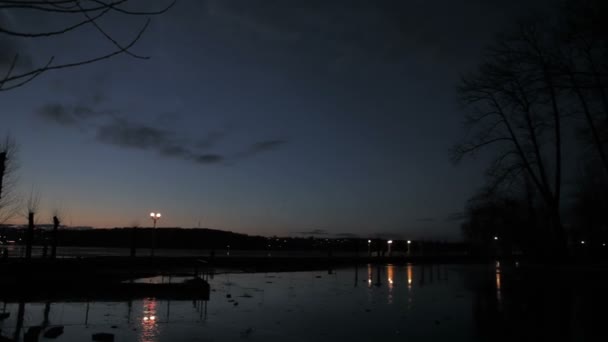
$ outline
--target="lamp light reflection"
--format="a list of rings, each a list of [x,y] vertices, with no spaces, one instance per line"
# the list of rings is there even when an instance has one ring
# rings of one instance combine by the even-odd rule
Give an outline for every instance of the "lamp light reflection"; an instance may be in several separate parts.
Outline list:
[[[408,263],[407,266],[406,270],[407,272],[407,277],[408,289],[411,289],[413,281],[413,268],[411,263]]]
[[[143,300],[143,314],[140,333],[139,341],[144,342],[151,342],[156,341],[158,334],[158,324],[156,315],[157,307],[157,303],[156,299],[152,298],[147,298]]]
[[[502,305],[501,281],[501,266],[499,261],[496,261],[495,274],[496,294],[497,302],[499,310],[501,309]]]

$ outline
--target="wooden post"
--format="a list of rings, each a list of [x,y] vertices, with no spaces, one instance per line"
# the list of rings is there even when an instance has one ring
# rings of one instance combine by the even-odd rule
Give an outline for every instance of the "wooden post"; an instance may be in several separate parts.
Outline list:
[[[32,253],[32,249],[34,230],[34,214],[35,213],[32,212],[28,213],[28,226],[26,234],[26,256],[25,254],[26,259],[31,259]]]
[[[51,255],[51,259],[55,259],[56,257],[56,252],[58,241],[58,230],[60,223],[60,222],[57,216],[53,216],[53,227],[52,240]]]

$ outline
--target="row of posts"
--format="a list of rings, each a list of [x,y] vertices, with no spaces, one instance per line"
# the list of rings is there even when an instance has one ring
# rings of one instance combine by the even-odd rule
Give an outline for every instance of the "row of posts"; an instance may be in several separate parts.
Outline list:
[[[28,224],[25,237],[25,243],[26,247],[25,252],[25,259],[32,259],[32,251],[34,236],[34,226],[35,228],[34,220],[35,214],[32,212],[28,212]],[[58,229],[60,224],[60,220],[57,216],[53,216],[53,228],[51,236],[51,249],[50,258],[55,259],[57,255],[58,235]],[[6,253],[3,257],[7,257]]]

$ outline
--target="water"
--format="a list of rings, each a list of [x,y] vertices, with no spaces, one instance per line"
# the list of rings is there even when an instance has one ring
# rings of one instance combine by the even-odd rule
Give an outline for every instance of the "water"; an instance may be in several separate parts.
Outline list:
[[[356,268],[306,272],[239,274],[232,273],[219,274],[210,279],[211,288],[210,301],[162,301],[151,298],[129,302],[51,303],[5,303],[1,311],[10,312],[10,317],[0,322],[1,335],[13,337],[17,327],[21,335],[31,326],[65,325],[65,332],[57,341],[90,341],[92,333],[107,332],[115,334],[117,341],[231,341],[235,340],[270,341],[535,341],[543,340],[588,341],[607,340],[603,327],[607,298],[605,291],[604,270],[534,269],[525,272],[515,265],[497,264],[484,266],[444,265],[362,265]],[[179,277],[157,277],[138,281],[147,282],[182,281]]]

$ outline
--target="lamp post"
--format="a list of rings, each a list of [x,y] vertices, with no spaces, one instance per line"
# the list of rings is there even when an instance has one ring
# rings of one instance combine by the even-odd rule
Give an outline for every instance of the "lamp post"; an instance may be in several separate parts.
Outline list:
[[[368,257],[371,257],[371,240],[369,240],[367,241],[368,247]]]
[[[392,240],[388,240],[387,242],[388,246],[388,255],[390,258],[391,254],[391,247],[393,242]]]
[[[410,247],[411,245],[411,240],[407,240],[407,251],[408,257],[411,253]]]
[[[150,217],[153,221],[153,232],[152,234],[153,238],[151,252],[151,256],[154,256],[154,253],[156,245],[156,226],[157,222],[161,217],[161,213],[157,213],[151,212],[150,215]]]

